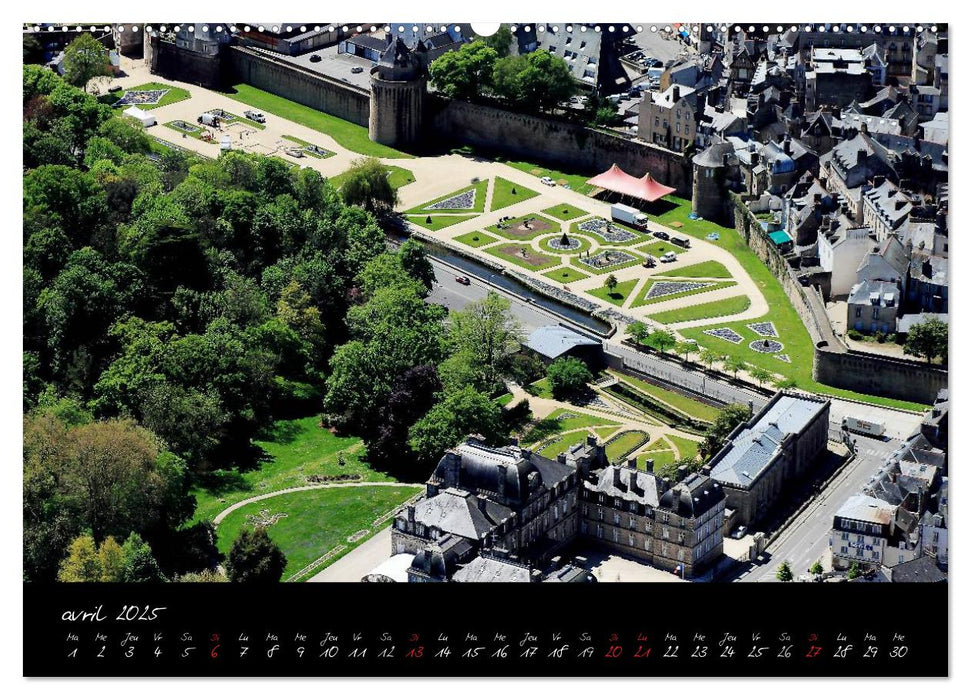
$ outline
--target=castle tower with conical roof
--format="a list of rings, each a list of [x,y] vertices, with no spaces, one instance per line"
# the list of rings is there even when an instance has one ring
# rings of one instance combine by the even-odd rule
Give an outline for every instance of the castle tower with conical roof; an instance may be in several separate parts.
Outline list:
[[[420,139],[426,89],[425,62],[421,55],[426,49],[420,42],[414,51],[409,49],[399,37],[389,45],[376,65],[371,71],[371,87],[369,129],[369,136],[372,141],[388,146],[401,147],[415,143]]]

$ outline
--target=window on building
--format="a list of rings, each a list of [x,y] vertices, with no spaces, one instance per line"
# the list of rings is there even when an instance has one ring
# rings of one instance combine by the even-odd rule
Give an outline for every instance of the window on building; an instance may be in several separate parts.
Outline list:
[[[874,319],[878,319],[879,317],[880,312],[879,307],[875,307],[872,311],[872,318]]]
[[[862,316],[862,308],[858,307],[855,310],[855,317],[857,318],[861,318]]]
[[[633,534],[629,534],[628,537],[628,543],[630,547],[634,547],[635,545],[635,539]]]
[[[619,512],[614,512],[614,524],[619,526],[620,522],[620,516]]]

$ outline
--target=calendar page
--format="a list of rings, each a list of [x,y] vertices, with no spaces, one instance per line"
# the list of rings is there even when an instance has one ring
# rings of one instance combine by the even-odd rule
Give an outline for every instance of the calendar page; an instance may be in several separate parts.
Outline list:
[[[23,24],[23,506],[24,676],[409,676],[880,677],[948,675],[949,26],[939,22],[882,22],[860,23],[778,22],[148,22]],[[403,8],[356,19],[448,19]],[[676,19],[677,10],[631,7],[628,19]],[[209,19],[244,19],[227,8],[205,8]]]

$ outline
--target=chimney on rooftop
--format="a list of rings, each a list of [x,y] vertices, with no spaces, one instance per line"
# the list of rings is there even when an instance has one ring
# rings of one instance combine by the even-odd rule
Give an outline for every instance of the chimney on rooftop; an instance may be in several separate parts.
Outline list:
[[[646,472],[651,473],[653,473],[654,469],[654,460],[652,459],[648,459],[646,460],[645,461],[645,468]]]
[[[787,134],[783,140],[783,152],[787,155],[791,155],[792,151],[791,142],[791,137]]]
[[[672,104],[677,102],[680,98],[680,86],[676,84],[672,86]]]
[[[875,187],[880,187],[884,184],[886,180],[885,176],[881,175],[874,176],[873,185]]]
[[[626,485],[622,482],[621,475],[621,468],[618,466],[613,468],[613,484],[615,488],[622,491],[626,491],[627,489]]]
[[[858,149],[857,153],[856,164],[859,165],[863,163],[866,159],[867,153],[866,149]]]
[[[487,501],[485,497],[481,495],[476,496],[478,508],[482,513],[486,513]]]
[[[507,475],[507,465],[503,464],[497,464],[499,477],[498,482],[498,494],[501,498],[505,498]]]
[[[565,452],[560,452],[557,456],[557,461],[562,464],[566,464],[567,457]]]
[[[679,482],[683,482],[687,478],[688,472],[688,466],[679,466],[677,469],[677,478]]]

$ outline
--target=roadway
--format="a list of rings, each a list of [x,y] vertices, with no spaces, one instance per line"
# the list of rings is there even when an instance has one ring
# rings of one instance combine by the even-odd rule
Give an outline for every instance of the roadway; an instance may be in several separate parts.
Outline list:
[[[860,492],[892,453],[899,448],[901,441],[896,439],[883,440],[854,434],[857,445],[857,454],[852,461],[845,465],[840,473],[776,539],[766,550],[769,555],[763,564],[754,566],[734,579],[741,582],[773,582],[779,565],[784,561],[788,561],[796,577],[807,572],[810,565],[818,559],[822,559],[825,567],[828,563],[829,534],[835,514],[850,496]]]

